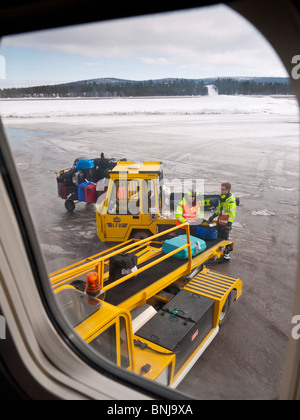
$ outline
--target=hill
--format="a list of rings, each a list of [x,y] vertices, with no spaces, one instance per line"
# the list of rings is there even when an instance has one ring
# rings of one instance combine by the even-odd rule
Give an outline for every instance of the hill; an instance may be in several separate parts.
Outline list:
[[[164,78],[163,79],[139,81],[113,78],[99,78],[53,85],[48,85],[18,88],[10,88],[0,89],[0,98],[49,97],[108,97],[173,96],[203,96],[208,95],[208,90],[207,85],[212,84],[216,87],[217,94],[232,95],[271,95],[275,94],[288,95],[293,94],[288,78],[276,78],[264,77],[256,78],[236,77],[234,78],[216,78],[194,79]]]

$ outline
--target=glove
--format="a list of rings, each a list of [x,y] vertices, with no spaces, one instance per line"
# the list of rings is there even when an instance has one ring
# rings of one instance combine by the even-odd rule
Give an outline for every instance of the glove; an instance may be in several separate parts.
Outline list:
[[[212,215],[208,220],[209,223],[211,223],[217,215],[216,213]]]
[[[227,225],[226,225],[224,230],[229,232],[230,230],[231,232],[232,224],[231,222],[228,222]]]

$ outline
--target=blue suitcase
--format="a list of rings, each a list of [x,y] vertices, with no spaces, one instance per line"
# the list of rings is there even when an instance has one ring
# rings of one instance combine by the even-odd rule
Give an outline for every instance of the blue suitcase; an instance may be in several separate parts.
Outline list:
[[[79,201],[83,201],[84,203],[85,199],[85,190],[86,186],[92,184],[91,182],[84,182],[78,185],[78,199]]]
[[[187,243],[187,239],[186,235],[180,235],[178,236],[173,238],[165,241],[162,248],[163,253],[167,254],[171,252]],[[201,239],[190,235],[192,256],[194,256],[202,252],[206,249],[206,242]],[[181,259],[188,259],[188,248],[185,248],[172,256],[176,257],[174,258]]]
[[[201,239],[208,240],[212,240],[217,238],[218,236],[218,232],[217,228],[211,228],[208,226],[204,226],[198,225],[200,226],[196,226],[196,229],[194,235],[199,238]]]

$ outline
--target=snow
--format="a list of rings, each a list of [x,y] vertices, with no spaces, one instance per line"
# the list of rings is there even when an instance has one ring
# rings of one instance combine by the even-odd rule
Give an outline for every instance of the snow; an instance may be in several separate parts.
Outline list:
[[[264,209],[262,210],[256,210],[251,213],[252,215],[257,216],[271,216],[275,215],[275,213],[268,209]]]
[[[272,360],[272,367],[280,362],[289,332],[289,314],[292,303],[296,269],[299,222],[299,114],[296,100],[292,97],[252,97],[215,95],[203,97],[141,98],[0,100],[0,108],[5,128],[36,229],[49,273],[106,249],[112,243],[99,244],[95,219],[95,209],[82,203],[77,204],[74,213],[68,214],[64,207],[64,201],[57,197],[56,171],[69,166],[80,156],[94,158],[104,152],[107,157],[126,158],[133,161],[156,160],[164,163],[164,180],[204,180],[206,193],[218,193],[221,182],[229,180],[232,184],[234,196],[241,198],[231,237],[235,243],[230,267],[221,266],[216,270],[240,277],[245,284],[245,293],[238,317],[241,325],[234,336],[247,340],[247,345],[254,345],[257,354],[266,354],[266,358],[260,358],[260,365],[253,359],[253,366],[245,371],[245,380],[249,384],[247,390],[249,396],[258,395],[269,398],[273,391],[265,383],[274,384],[274,375],[265,376],[265,362]],[[232,399],[239,383],[233,384],[227,395]],[[187,384],[180,389],[184,392],[191,392]],[[236,353],[239,361],[239,348]]]
[[[163,97],[141,98],[61,98],[38,99],[34,98],[21,100],[13,99],[0,99],[0,113],[3,118],[40,118],[63,117],[94,116],[125,115],[191,115],[236,114],[255,114],[284,115],[298,116],[298,107],[296,99],[291,96],[264,96],[260,97],[250,96],[240,96],[212,95],[211,96],[195,97]]]

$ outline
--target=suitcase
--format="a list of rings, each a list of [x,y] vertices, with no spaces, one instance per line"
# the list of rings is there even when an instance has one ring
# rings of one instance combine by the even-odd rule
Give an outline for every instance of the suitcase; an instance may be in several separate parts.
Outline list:
[[[88,203],[95,203],[96,201],[96,184],[91,183],[85,187],[85,201]]]
[[[74,168],[69,170],[65,170],[67,171],[61,173],[59,177],[57,178],[57,182],[59,183],[63,183],[67,186],[71,186],[73,185],[73,181],[72,178],[75,172]]]
[[[87,181],[93,182],[97,182],[98,180],[98,176],[97,169],[95,168],[85,169],[85,176]]]
[[[74,185],[79,186],[81,183],[85,182],[85,171],[78,171],[73,174],[72,181]]]
[[[162,248],[163,253],[167,254],[182,246],[187,243],[187,239],[186,235],[180,235],[178,236],[173,238],[165,241]],[[201,239],[190,235],[192,256],[194,256],[202,252],[206,249],[206,242]],[[188,257],[188,248],[186,248],[173,255],[173,256],[178,259],[187,259]]]
[[[78,199],[79,201],[83,201],[84,203],[85,199],[85,192],[86,186],[92,184],[89,182],[84,182],[78,185]]]
[[[61,184],[63,183],[59,182],[57,183],[58,187],[58,196],[61,197]]]
[[[218,231],[216,226],[214,227],[205,226],[199,225],[201,226],[196,226],[196,228],[194,234],[197,237],[201,239],[208,240],[213,240],[217,238],[218,236]]]
[[[132,253],[127,253],[127,254],[123,252],[123,253],[118,254],[109,258],[109,281],[114,281],[120,278],[129,274],[137,269],[137,256]]]
[[[70,186],[72,187],[69,187],[69,192],[67,198],[73,200],[77,200],[78,198],[78,187],[74,186]]]
[[[67,199],[67,195],[68,197],[70,187],[66,185],[63,183],[61,183],[60,186],[60,197],[63,199]]]

